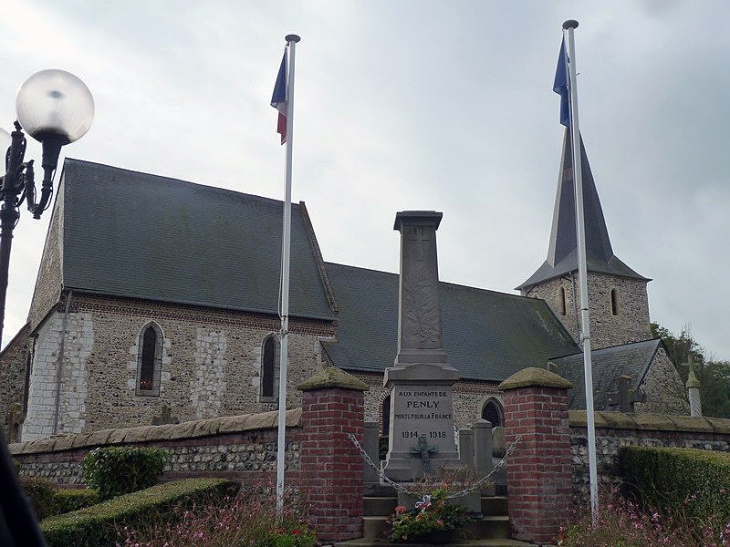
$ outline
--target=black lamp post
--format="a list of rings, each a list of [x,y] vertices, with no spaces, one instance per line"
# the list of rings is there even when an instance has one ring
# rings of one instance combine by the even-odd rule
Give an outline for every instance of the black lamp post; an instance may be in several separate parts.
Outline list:
[[[93,119],[94,109],[93,98],[84,83],[74,75],[60,70],[44,70],[33,75],[22,85],[16,98],[17,120],[6,155],[6,171],[0,182],[0,342],[2,338],[8,280],[9,260],[14,229],[19,219],[19,207],[25,201],[34,218],[38,219],[48,206],[53,189],[53,178],[62,146],[79,139],[87,132]],[[0,505],[0,545],[11,547],[42,547],[46,544],[19,484],[5,440],[0,431]],[[44,175],[39,198],[36,202],[33,161],[24,161],[26,142],[23,130],[43,144],[42,164]],[[0,139],[8,134],[1,130]]]
[[[34,218],[38,219],[48,206],[53,189],[53,178],[62,146],[80,139],[90,128],[94,113],[94,104],[92,96],[85,84],[73,74],[60,70],[51,69],[41,71],[33,75],[21,86],[16,98],[16,108],[18,120],[11,135],[11,142],[6,154],[6,169],[0,189],[0,343],[2,339],[8,278],[9,260],[14,229],[19,219],[19,207],[25,201]],[[43,144],[42,166],[44,173],[39,200],[36,201],[33,160],[24,161],[26,142],[23,130]]]

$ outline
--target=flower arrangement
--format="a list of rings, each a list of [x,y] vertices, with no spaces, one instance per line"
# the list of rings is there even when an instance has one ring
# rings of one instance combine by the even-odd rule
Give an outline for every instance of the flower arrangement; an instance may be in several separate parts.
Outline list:
[[[456,531],[467,524],[471,519],[464,508],[448,499],[447,491],[443,489],[434,489],[430,495],[426,495],[419,501],[415,503],[415,507],[411,510],[402,505],[397,506],[394,514],[387,520],[391,527],[388,538],[392,542],[404,543],[424,541],[430,538],[437,539],[440,535],[446,539]]]

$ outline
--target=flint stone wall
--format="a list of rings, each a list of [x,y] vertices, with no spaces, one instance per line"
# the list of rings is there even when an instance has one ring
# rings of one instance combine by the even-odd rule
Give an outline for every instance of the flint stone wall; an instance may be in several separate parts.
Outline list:
[[[618,449],[623,446],[676,447],[730,452],[730,420],[718,418],[697,417],[651,414],[627,414],[616,412],[595,412],[597,466],[599,488],[610,488],[617,485],[621,482],[618,465]],[[577,503],[588,498],[589,477],[586,418],[586,411],[570,410],[571,453],[573,468],[573,498]]]
[[[64,311],[56,310],[50,313],[39,328],[28,400],[28,411],[21,440],[35,440],[53,435],[58,361],[62,353],[62,389],[57,433],[69,434],[124,427],[133,424],[151,424],[166,405],[180,421],[263,412],[277,409],[277,404],[262,400],[260,396],[262,345],[266,337],[280,330],[279,318],[266,315],[219,310],[199,309],[178,305],[95,297],[74,293],[66,326],[65,343],[61,345]],[[320,341],[334,339],[335,327],[331,321],[293,319],[290,323],[289,350],[293,357],[289,370],[287,408],[301,406],[301,395],[294,387],[324,368]],[[159,396],[139,395],[136,390],[140,332],[153,320],[163,333]]]
[[[19,440],[20,430],[19,426],[22,421],[22,410],[25,391],[25,377],[29,348],[28,340],[29,326],[25,325],[9,343],[0,355],[0,424],[9,442]]]
[[[588,278],[591,340],[593,349],[645,340],[651,337],[646,281],[590,272]],[[579,340],[579,318],[580,308],[579,295],[575,294],[572,279],[566,276],[547,281],[522,292],[526,296],[544,299],[575,340]],[[612,314],[611,291],[616,290],[618,307],[616,316]],[[561,299],[561,287],[564,291],[566,303],[564,315]],[[578,291],[577,275],[575,281],[575,291]]]
[[[10,451],[19,466],[19,475],[43,477],[64,485],[83,485],[81,463],[86,454],[94,448],[113,446],[156,447],[171,451],[170,461],[166,464],[163,480],[205,476],[230,478],[253,484],[274,481],[276,473],[276,458],[278,411],[264,413],[200,420],[166,425],[103,430],[91,433],[61,436],[33,441],[11,444]],[[286,471],[296,477],[300,469],[301,423],[301,409],[287,410]]]

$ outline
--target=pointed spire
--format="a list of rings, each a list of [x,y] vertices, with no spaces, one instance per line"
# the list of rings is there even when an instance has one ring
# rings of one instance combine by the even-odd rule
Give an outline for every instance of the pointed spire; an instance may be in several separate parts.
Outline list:
[[[543,264],[530,278],[516,289],[520,290],[578,269],[577,258],[576,218],[574,191],[571,133],[566,128],[565,134],[560,174],[547,259]],[[649,281],[630,268],[614,255],[599,198],[583,142],[581,137],[582,176],[584,207],[586,251],[588,271],[615,275]]]

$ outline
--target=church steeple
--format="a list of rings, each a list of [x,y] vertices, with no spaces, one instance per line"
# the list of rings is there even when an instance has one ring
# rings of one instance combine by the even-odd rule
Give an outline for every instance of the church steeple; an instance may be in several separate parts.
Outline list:
[[[578,270],[577,255],[576,220],[570,131],[566,129],[564,140],[560,174],[547,259],[534,274],[516,289],[524,292],[541,283]],[[601,273],[646,281],[649,280],[630,268],[614,255],[600,202],[582,139],[581,137],[582,175],[584,207],[587,268],[589,272]]]
[[[614,255],[600,202],[584,146],[581,138],[582,174],[589,301],[592,347],[596,349],[650,338],[648,299],[646,287],[649,280],[636,272]],[[547,258],[534,274],[517,289],[525,296],[544,299],[575,339],[580,340],[579,298],[576,291],[578,266],[577,255],[576,220],[571,137],[566,129],[561,167]]]

